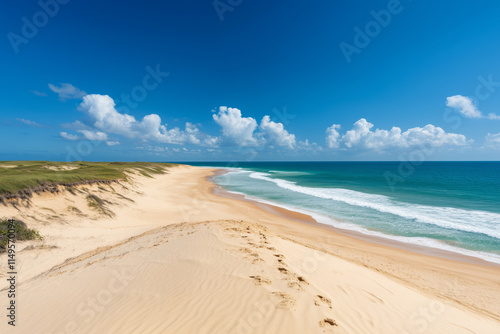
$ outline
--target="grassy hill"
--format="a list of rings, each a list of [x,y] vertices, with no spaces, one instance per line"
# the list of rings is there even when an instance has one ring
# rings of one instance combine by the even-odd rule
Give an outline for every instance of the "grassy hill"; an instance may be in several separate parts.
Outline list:
[[[165,173],[167,168],[174,164],[162,163],[134,162],[60,162],[38,161],[4,161],[0,163],[0,196],[19,195],[25,194],[30,196],[31,190],[36,191],[44,191],[44,187],[48,187],[58,185],[70,185],[82,183],[102,182],[127,179],[126,171],[136,171],[145,176],[151,177],[152,174],[158,174]]]

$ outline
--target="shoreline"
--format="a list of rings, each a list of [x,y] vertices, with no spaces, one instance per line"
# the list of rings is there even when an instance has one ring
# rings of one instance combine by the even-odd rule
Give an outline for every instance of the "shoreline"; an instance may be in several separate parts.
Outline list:
[[[272,219],[271,225],[293,241],[376,271],[420,292],[434,296],[481,314],[485,314],[496,320],[500,320],[500,303],[496,299],[500,300],[500,267],[492,263],[476,258],[454,253],[448,254],[452,259],[409,250],[404,244],[401,248],[374,242],[371,236],[366,240],[342,233],[317,222],[307,215],[253,201],[228,193],[228,197],[213,193],[216,187],[221,187],[208,179],[218,172],[216,168],[204,168],[206,172],[205,179],[210,194],[217,197],[251,207],[255,212],[259,211]],[[490,300],[487,308],[482,301],[486,299]],[[428,247],[421,248],[428,251]]]
[[[245,194],[232,192],[217,184],[213,179],[217,176],[230,172],[225,169],[217,169],[212,176],[207,176],[207,181],[214,183],[213,194],[229,198],[248,202],[272,214],[279,215],[284,218],[329,230],[335,233],[354,238],[364,242],[376,244],[425,255],[458,262],[500,268],[500,263],[490,261],[474,256],[428,246],[414,244],[388,238],[373,235],[369,235],[361,232],[337,227],[319,222],[308,214],[293,210],[269,203],[266,203],[250,198]]]

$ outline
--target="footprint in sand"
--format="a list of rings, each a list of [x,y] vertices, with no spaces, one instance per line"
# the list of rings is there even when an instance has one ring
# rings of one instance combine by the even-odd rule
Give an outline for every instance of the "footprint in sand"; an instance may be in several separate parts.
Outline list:
[[[252,253],[248,254],[252,257],[252,264],[256,264],[261,262],[265,262],[259,255],[258,253]]]
[[[332,304],[330,299],[321,295],[316,295],[314,298],[314,302],[316,306],[321,306],[321,304],[325,304],[326,305],[331,309],[332,309]]]
[[[278,261],[281,265],[286,266],[287,265],[282,259],[278,259]]]
[[[296,299],[288,294],[284,292],[278,292],[272,292],[272,294],[276,296],[281,299],[280,300],[277,306],[278,308],[289,309],[296,305]]]
[[[283,267],[279,267],[278,270],[282,273],[286,275],[289,275],[289,271],[285,268]]]
[[[288,282],[288,287],[301,291],[302,290],[304,290],[304,286],[309,284],[305,278],[301,276],[297,276],[296,274],[291,274],[291,277],[287,280]]]
[[[272,282],[269,278],[261,276],[248,276],[253,279],[255,284],[258,285],[267,285],[272,284]]]
[[[327,319],[324,319],[319,322],[319,326],[321,327],[330,326],[338,326],[338,325],[335,320],[334,320],[330,318],[325,318]]]
[[[244,247],[246,248],[242,248],[238,249],[239,252],[248,253],[249,253],[249,254],[253,252],[248,248]]]
[[[296,274],[283,267],[279,267],[278,270],[283,274],[287,276],[288,287],[298,290],[303,290],[305,285],[310,285],[307,281],[303,276],[299,276]]]
[[[297,276],[297,280],[301,283],[307,284],[307,285],[309,284],[304,277],[300,276]]]

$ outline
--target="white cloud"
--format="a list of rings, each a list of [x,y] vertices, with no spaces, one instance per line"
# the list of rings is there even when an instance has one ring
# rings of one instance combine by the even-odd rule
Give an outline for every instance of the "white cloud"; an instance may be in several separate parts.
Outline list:
[[[481,118],[482,116],[481,112],[477,108],[472,100],[468,97],[460,95],[454,95],[456,96],[447,97],[446,106],[457,109],[461,113],[465,116],[469,118]]]
[[[216,114],[212,115],[214,120],[222,129],[222,136],[221,140],[231,145],[246,146],[252,146],[273,145],[287,147],[291,149],[295,147],[296,143],[295,135],[285,130],[283,124],[274,122],[270,120],[270,116],[267,115],[262,118],[259,128],[256,119],[249,117],[243,117],[240,109],[221,106]]]
[[[487,146],[493,147],[500,148],[500,133],[494,134],[492,134],[488,133],[488,134],[486,137],[486,142]]]
[[[220,142],[220,138],[218,137],[207,136],[203,141],[205,145],[206,146],[210,147],[214,147],[218,146]]]
[[[107,133],[99,132],[95,132],[87,130],[79,130],[78,132],[82,133],[85,138],[85,139],[93,141],[106,141],[108,138],[106,134]]]
[[[295,135],[287,133],[289,132],[284,129],[283,123],[278,123],[271,121],[269,116],[265,115],[262,120],[261,119],[260,128],[263,132],[266,138],[268,143],[272,145],[284,146],[288,147],[292,149],[295,145]]]
[[[333,124],[332,126],[327,128],[326,133],[327,134],[326,138],[327,146],[330,148],[337,148],[339,147],[339,143],[338,141],[340,137],[338,130],[342,127],[338,124]]]
[[[404,147],[408,147],[415,146],[426,143],[432,144],[432,145],[437,147],[446,145],[455,146],[463,146],[472,143],[472,140],[468,140],[464,135],[452,133],[446,133],[442,128],[429,124],[422,128],[418,127],[412,128],[403,133],[401,137],[404,143]]]
[[[63,127],[66,129],[74,131],[83,130],[91,130],[92,128],[78,120],[75,121],[71,123],[63,123],[62,126]]]
[[[118,112],[115,107],[115,103],[113,99],[106,95],[92,94],[83,97],[83,101],[79,106],[79,110],[87,114],[92,119],[94,127],[105,133],[121,135],[131,138],[137,138],[172,144],[192,144],[210,146],[215,146],[218,142],[217,138],[203,134],[196,126],[190,123],[186,123],[184,131],[176,127],[168,130],[166,125],[162,124],[160,115],[154,114],[145,115],[141,121],[136,120],[134,116]]]
[[[243,146],[253,146],[259,142],[254,136],[254,132],[257,127],[257,123],[255,119],[250,117],[242,117],[241,111],[236,108],[230,108],[223,106],[221,106],[218,113],[213,115],[214,120],[222,129],[222,133],[224,138],[231,143]]]
[[[94,121],[93,125],[97,128],[110,133],[119,134],[131,137],[137,136],[138,133],[132,133],[132,125],[138,121],[132,116],[124,114],[120,114],[115,108],[115,104],[112,98],[106,95],[92,94],[83,97],[83,102],[78,106],[79,110],[87,114]]]
[[[77,140],[78,138],[78,136],[76,135],[69,134],[65,132],[60,132],[60,136],[65,139],[70,140]]]
[[[54,92],[58,94],[58,95],[61,100],[74,99],[79,99],[85,96],[87,93],[74,86],[71,84],[67,83],[63,83],[58,86],[49,83],[48,85],[50,89]]]
[[[17,118],[15,119],[27,125],[37,127],[43,127],[42,125],[37,123],[33,121],[28,120],[20,118]]]
[[[304,151],[315,152],[313,153],[319,152],[323,150],[323,147],[319,146],[316,142],[310,143],[308,139],[304,140],[306,141],[298,141],[297,145],[297,149],[299,149]]]
[[[333,133],[332,130],[336,132],[337,127],[326,129],[333,135],[331,140],[327,135],[327,145],[332,148],[338,147],[342,144],[347,148],[355,148],[381,150],[389,148],[406,148],[413,147],[425,144],[430,144],[436,147],[447,145],[454,146],[461,146],[469,144],[473,140],[468,140],[464,135],[451,133],[446,133],[442,128],[429,124],[423,127],[417,127],[409,129],[404,132],[398,127],[394,127],[389,130],[378,129],[372,130],[373,124],[362,118],[355,123],[352,129],[346,132],[343,136]],[[329,139],[333,143],[330,145]]]
[[[108,141],[105,143],[109,146],[115,146],[120,144],[120,142],[116,141]]]
[[[488,116],[484,116],[474,103],[471,98],[464,96],[460,95],[456,95],[447,98],[446,106],[457,109],[460,113],[469,118],[488,118],[492,120],[500,120],[500,116],[493,113],[489,113]]]
[[[155,152],[157,153],[162,152],[168,152],[169,150],[169,148],[168,147],[156,146],[147,145],[143,146],[135,147],[135,149],[144,151]]]

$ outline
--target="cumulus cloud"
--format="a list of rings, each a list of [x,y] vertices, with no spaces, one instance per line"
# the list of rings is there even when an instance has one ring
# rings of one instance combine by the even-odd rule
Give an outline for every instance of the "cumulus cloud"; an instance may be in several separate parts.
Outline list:
[[[79,99],[83,97],[87,94],[85,91],[83,91],[69,83],[63,83],[58,86],[49,83],[48,85],[51,90],[58,95],[61,100],[74,99]]]
[[[166,125],[162,124],[161,117],[156,114],[150,114],[145,116],[139,121],[133,116],[116,111],[114,99],[106,95],[92,94],[83,97],[83,101],[79,106],[79,110],[88,115],[93,120],[93,126],[106,134],[113,134],[122,135],[131,138],[137,138],[172,144],[190,144],[214,146],[218,143],[218,139],[201,133],[197,126],[186,122],[184,131],[178,128],[167,129]]]
[[[265,115],[262,120],[261,119],[260,128],[263,132],[266,139],[268,143],[272,145],[285,146],[292,149],[295,145],[295,135],[287,132],[284,128],[283,123],[278,123],[271,121],[269,116]]]
[[[461,113],[465,116],[469,118],[481,118],[482,116],[481,112],[477,108],[473,101],[468,97],[460,95],[454,95],[456,96],[447,97],[446,104],[449,107],[457,109]]]
[[[213,115],[213,119],[222,129],[222,136],[221,140],[230,145],[248,146],[274,145],[283,147],[294,148],[296,144],[295,135],[288,132],[284,127],[282,123],[278,123],[271,121],[270,116],[267,115],[262,118],[259,127],[256,119],[249,117],[243,117],[240,109],[221,106],[216,114]]]
[[[79,130],[78,132],[82,133],[85,139],[93,141],[106,141],[108,138],[106,133],[102,132],[95,132],[87,130]]]
[[[70,134],[66,132],[60,132],[60,136],[65,139],[74,141],[75,140],[84,139],[92,141],[100,141],[105,142],[107,146],[115,146],[120,144],[120,142],[116,141],[109,141],[108,138],[107,134],[102,132],[96,131],[96,132],[88,130],[79,130],[77,131],[83,135],[83,137],[79,137],[78,135]]]
[[[374,125],[363,118],[362,118],[356,122],[351,130],[347,131],[345,135],[342,138],[345,145],[349,148],[356,146],[362,146],[366,148],[382,148],[385,146],[395,146],[400,145],[407,146],[405,142],[402,139],[401,129],[397,127],[393,127],[390,131],[377,129],[375,131],[371,131],[371,129]]]
[[[214,120],[222,129],[223,137],[228,141],[237,145],[246,146],[255,146],[259,141],[254,136],[254,132],[257,127],[257,123],[255,119],[251,117],[242,117],[241,111],[236,108],[230,108],[223,106],[221,106],[218,113],[213,115]]]
[[[326,135],[327,133],[326,138],[327,146],[330,148],[338,148],[339,146],[339,141],[340,135],[338,131],[341,127],[339,124],[333,124],[332,126],[327,128]]]
[[[493,113],[489,113],[488,116],[484,116],[474,103],[471,98],[465,96],[459,95],[454,95],[456,96],[447,97],[446,106],[450,107],[455,109],[466,117],[469,118],[488,118],[494,120],[500,120],[500,116]]]
[[[311,144],[307,138],[305,141],[298,141],[296,148],[302,151],[308,151],[313,153],[317,153],[323,151],[323,147],[314,142],[312,143]]]
[[[69,134],[66,132],[60,132],[60,136],[65,139],[70,140],[77,140],[78,138],[78,136],[77,135]]]
[[[40,127],[40,128],[44,126],[42,125],[30,120],[19,118],[17,118],[15,119],[27,125],[36,127]]]
[[[338,148],[342,144],[347,148],[354,148],[383,150],[389,148],[408,148],[428,144],[438,147],[446,145],[455,146],[461,146],[469,144],[473,140],[468,140],[464,135],[451,133],[446,133],[442,128],[429,124],[423,127],[417,127],[409,129],[404,132],[398,127],[394,127],[389,130],[378,129],[372,130],[374,125],[363,118],[355,122],[352,129],[348,131],[342,136],[336,131],[339,127],[335,124],[331,127],[327,129],[327,145],[332,148]]]

